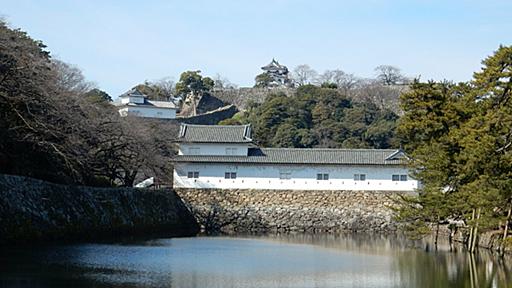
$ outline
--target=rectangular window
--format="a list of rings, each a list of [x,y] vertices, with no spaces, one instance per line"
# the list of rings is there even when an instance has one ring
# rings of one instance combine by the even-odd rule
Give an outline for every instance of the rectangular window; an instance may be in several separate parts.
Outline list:
[[[354,181],[365,181],[366,179],[366,174],[354,174]]]
[[[237,177],[237,173],[235,172],[225,172],[225,179],[236,179]]]
[[[282,179],[287,180],[291,179],[291,172],[280,172],[279,178]]]
[[[199,172],[197,171],[189,171],[187,174],[187,178],[199,178]]]
[[[228,148],[224,149],[226,150],[226,155],[236,155],[237,153],[237,148]]]
[[[318,173],[317,176],[317,180],[329,180],[329,174],[327,173]]]
[[[190,147],[189,150],[189,154],[192,155],[200,155],[200,148],[198,147]]]
[[[392,181],[408,181],[408,175],[404,174],[401,175],[395,174],[393,175],[392,176]]]

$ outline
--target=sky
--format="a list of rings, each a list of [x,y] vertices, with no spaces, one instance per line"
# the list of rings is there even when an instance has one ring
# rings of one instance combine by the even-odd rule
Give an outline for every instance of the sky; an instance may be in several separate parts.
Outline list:
[[[181,72],[188,70],[201,70],[203,75],[213,77],[219,74],[240,86],[252,86],[256,75],[262,72],[259,68],[269,63],[274,58],[291,69],[301,64],[307,64],[320,73],[327,69],[338,69],[363,77],[375,77],[374,68],[379,65],[393,65],[399,67],[405,75],[422,79],[466,81],[481,67],[481,60],[493,53],[500,45],[512,45],[512,21],[510,15],[512,0],[463,1],[459,0],[356,0],[352,1],[332,0],[263,0],[259,1],[235,0],[204,1],[200,0],[148,0],[144,1],[122,0],[0,0],[0,15],[13,27],[27,31],[32,38],[44,41],[53,57],[81,68],[88,80],[115,97],[139,83],[166,78],[178,80]]]

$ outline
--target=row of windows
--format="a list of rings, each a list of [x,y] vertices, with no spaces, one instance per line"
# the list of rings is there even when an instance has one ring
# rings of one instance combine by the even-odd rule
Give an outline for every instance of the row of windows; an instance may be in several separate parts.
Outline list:
[[[406,181],[408,180],[408,176],[403,174],[402,175],[394,174],[396,175],[392,175],[392,181]]]
[[[187,178],[199,178],[199,172],[197,171],[189,171],[187,174]]]
[[[403,174],[401,175],[396,174],[392,175],[392,181],[407,181],[408,179],[407,175]],[[291,179],[291,172],[280,172],[279,177],[279,179],[287,180]],[[318,172],[316,180],[329,180],[329,174],[327,173],[319,173]],[[366,179],[366,174],[354,174],[354,181],[365,181]],[[235,172],[225,172],[225,179],[236,179],[237,177],[237,173]],[[197,171],[189,171],[187,174],[187,178],[199,178],[199,172]]]
[[[237,177],[237,173],[235,172],[226,172],[225,175],[225,179],[236,179]]]
[[[365,181],[366,179],[366,174],[354,174],[354,181]]]
[[[317,176],[317,180],[329,180],[329,174],[325,173],[318,173]]]

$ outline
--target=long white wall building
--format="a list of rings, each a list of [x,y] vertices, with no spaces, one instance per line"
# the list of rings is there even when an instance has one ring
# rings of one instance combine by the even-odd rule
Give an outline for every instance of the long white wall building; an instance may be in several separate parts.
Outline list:
[[[179,188],[275,189],[320,190],[371,190],[394,191],[414,191],[418,186],[418,181],[411,178],[405,164],[407,157],[401,150],[385,149],[313,149],[291,148],[262,148],[255,145],[251,138],[251,129],[250,125],[230,126],[215,126],[182,124],[179,137],[179,154],[176,158],[174,170],[174,187]]]

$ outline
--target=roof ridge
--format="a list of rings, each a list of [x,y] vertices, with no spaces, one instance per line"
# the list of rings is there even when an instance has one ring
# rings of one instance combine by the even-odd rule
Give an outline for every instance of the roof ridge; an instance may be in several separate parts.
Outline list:
[[[193,124],[183,123],[181,124],[185,126],[196,127],[208,127],[225,128],[240,127],[244,127],[251,126],[251,124],[247,124],[233,125],[216,125],[198,124]]]
[[[260,149],[277,150],[299,150],[304,151],[309,150],[313,150],[320,151],[318,150],[337,151],[396,151],[399,149],[389,148],[385,148],[381,149],[377,148],[306,148],[286,147],[259,147]]]

